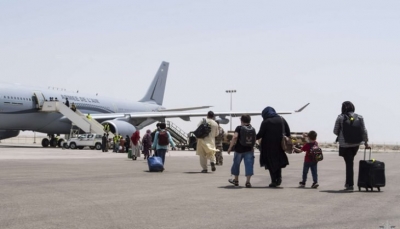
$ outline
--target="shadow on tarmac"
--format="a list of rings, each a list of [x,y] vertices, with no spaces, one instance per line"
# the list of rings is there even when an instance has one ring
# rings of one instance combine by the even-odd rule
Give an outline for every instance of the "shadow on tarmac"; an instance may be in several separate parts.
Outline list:
[[[184,172],[182,173],[189,174],[212,174],[212,172],[210,172],[204,173],[200,171],[201,172],[197,172],[191,171],[189,172]]]
[[[354,191],[340,190],[321,190],[320,192],[330,193],[335,194],[343,194],[348,193],[346,194],[353,193],[354,193]]]

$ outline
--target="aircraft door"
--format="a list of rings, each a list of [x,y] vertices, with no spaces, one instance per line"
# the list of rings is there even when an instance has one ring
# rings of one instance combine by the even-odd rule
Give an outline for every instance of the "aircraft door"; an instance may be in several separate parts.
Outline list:
[[[39,109],[41,109],[45,100],[45,99],[44,95],[40,92],[39,91],[35,91],[34,94],[36,104],[36,108]]]

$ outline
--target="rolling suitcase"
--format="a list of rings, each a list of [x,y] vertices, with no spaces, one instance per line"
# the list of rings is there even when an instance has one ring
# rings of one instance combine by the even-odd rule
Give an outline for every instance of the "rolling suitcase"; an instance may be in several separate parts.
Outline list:
[[[149,170],[151,172],[162,172],[164,169],[162,159],[161,157],[154,156],[147,158]]]
[[[377,188],[379,192],[380,191],[380,187],[384,187],[385,185],[385,166],[384,162],[379,161],[375,160],[371,160],[371,150],[370,148],[369,156],[369,160],[365,160],[366,154],[367,149],[365,149],[364,154],[364,160],[360,160],[359,165],[358,187],[360,192],[362,187],[366,189],[367,192],[369,188],[373,192],[373,188]]]

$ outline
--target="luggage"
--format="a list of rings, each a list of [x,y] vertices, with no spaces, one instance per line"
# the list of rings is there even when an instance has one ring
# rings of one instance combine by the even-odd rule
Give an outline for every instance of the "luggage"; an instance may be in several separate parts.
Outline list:
[[[379,192],[380,191],[380,187],[384,187],[385,185],[385,166],[384,162],[379,161],[375,160],[371,160],[371,148],[370,151],[369,156],[369,160],[365,160],[366,154],[366,150],[368,149],[365,149],[364,154],[364,160],[360,160],[359,165],[358,187],[360,192],[362,187],[366,189],[367,192],[369,188],[373,192],[373,188],[377,188]]]
[[[154,156],[147,158],[149,170],[151,172],[162,172],[164,169],[162,159],[161,157]]]
[[[207,123],[206,119],[203,118],[203,121],[193,133],[196,137],[197,138],[201,138],[201,139],[206,137],[210,134],[211,130],[211,125],[208,123]]]
[[[128,152],[128,159],[131,159],[132,157],[132,149],[129,149]]]

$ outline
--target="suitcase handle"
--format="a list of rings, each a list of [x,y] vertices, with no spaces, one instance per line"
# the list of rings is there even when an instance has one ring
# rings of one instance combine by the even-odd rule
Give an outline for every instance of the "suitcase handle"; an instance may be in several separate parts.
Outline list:
[[[371,160],[371,153],[372,149],[370,147],[369,149],[369,160]],[[364,160],[366,160],[366,154],[367,148],[365,148],[364,153]]]

